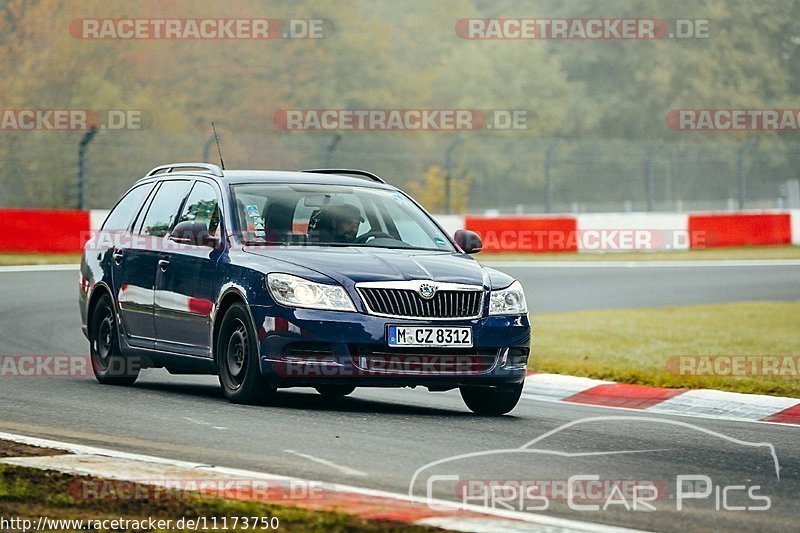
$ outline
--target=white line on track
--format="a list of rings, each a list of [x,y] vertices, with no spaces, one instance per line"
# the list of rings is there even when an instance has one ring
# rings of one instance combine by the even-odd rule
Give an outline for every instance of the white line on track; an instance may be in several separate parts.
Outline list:
[[[364,477],[369,475],[365,472],[345,466],[340,465],[328,460],[320,458],[307,454],[288,449],[283,451],[285,452],[300,457],[337,470],[345,475],[351,476]]]
[[[188,417],[182,417],[183,419],[196,424],[205,426],[209,426],[213,428],[213,429],[222,430],[226,430],[229,428],[220,426],[215,426],[209,422],[204,421],[200,420],[196,420]]]
[[[78,270],[81,266],[78,264],[49,264],[45,265],[26,265],[4,266],[0,266],[0,273],[34,272],[65,271]]]
[[[651,261],[647,260],[635,261],[517,261],[483,261],[482,264],[489,267],[514,268],[688,268],[692,267],[699,268],[734,267],[773,267],[800,266],[800,260],[789,259],[785,260],[729,260]]]

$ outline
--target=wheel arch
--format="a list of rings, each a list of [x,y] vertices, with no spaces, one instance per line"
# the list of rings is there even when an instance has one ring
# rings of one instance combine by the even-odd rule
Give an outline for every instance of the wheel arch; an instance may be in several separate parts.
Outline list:
[[[228,310],[236,303],[242,303],[245,307],[247,311],[253,331],[257,332],[258,330],[255,323],[250,306],[246,297],[243,292],[233,286],[225,290],[220,298],[215,310],[211,332],[212,337],[211,342],[212,351],[211,352],[212,358],[216,364],[219,329],[223,319]],[[256,342],[256,352],[260,358],[260,347],[258,342]]]
[[[114,306],[115,315],[117,315],[116,305],[113,296],[113,294],[109,286],[103,282],[98,282],[94,287],[90,296],[87,308],[86,322],[87,326],[87,334],[91,336],[91,323],[97,304],[104,295],[108,295],[112,302],[112,306]]]

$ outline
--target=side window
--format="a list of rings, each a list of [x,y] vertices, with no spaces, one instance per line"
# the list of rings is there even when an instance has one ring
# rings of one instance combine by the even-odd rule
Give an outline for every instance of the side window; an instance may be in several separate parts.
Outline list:
[[[172,226],[180,206],[190,185],[190,181],[167,181],[162,183],[149,207],[141,228],[140,234],[158,237],[165,236]]]
[[[187,200],[186,204],[180,217],[177,223],[188,221],[198,221],[203,222],[209,235],[213,236],[217,235],[217,231],[219,227],[220,213],[216,191],[210,184],[203,182],[196,182]]]
[[[120,231],[127,230],[132,219],[151,190],[154,184],[150,183],[149,184],[141,185],[132,189],[120,200],[107,217],[102,227],[103,231]]]

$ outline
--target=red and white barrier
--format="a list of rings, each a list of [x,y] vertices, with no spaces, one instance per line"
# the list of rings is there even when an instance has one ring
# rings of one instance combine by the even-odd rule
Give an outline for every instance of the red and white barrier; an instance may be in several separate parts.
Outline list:
[[[542,253],[547,252],[592,252],[680,250],[723,247],[791,244],[800,245],[800,210],[733,213],[611,213],[545,216],[483,216],[435,215],[451,236],[457,229],[465,228],[476,232],[482,237],[484,252]],[[0,209],[0,216],[5,221],[6,229],[0,236],[0,252],[79,253],[90,230],[98,230],[108,214],[108,210],[77,211],[73,210]]]
[[[472,230],[479,234],[483,243],[483,250],[487,252],[509,251],[526,253],[547,252],[571,252],[578,251],[579,247],[576,237],[577,220],[573,217],[485,217],[467,216],[464,223],[465,229]]]
[[[800,209],[790,211],[791,225],[791,240],[792,244],[796,245],[800,245]]]
[[[101,227],[111,210],[89,210],[90,218],[90,230],[94,231],[98,231]]]
[[[792,240],[792,228],[790,213],[760,213],[758,214],[700,214],[690,215],[688,229],[691,236],[693,248],[786,244],[790,244]]]
[[[688,213],[635,213],[609,214],[577,214],[578,251],[589,252],[652,250],[686,250],[690,248]]]
[[[507,216],[501,217],[463,216],[463,227],[480,234],[486,252],[575,252],[656,251],[698,249],[722,247],[800,244],[800,210],[748,213],[622,213],[581,214],[565,216]],[[450,217],[449,225],[454,227],[459,225]]]
[[[4,224],[4,231],[0,233],[0,251],[11,252],[36,253],[75,253],[80,251],[84,244],[81,240],[88,230],[90,217],[88,212],[83,211],[32,209],[0,209],[0,216]]]

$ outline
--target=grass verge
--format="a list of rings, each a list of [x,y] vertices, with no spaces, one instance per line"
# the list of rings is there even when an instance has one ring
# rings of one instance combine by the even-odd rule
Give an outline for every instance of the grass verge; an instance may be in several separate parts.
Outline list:
[[[706,388],[739,392],[800,397],[800,378],[796,373],[792,376],[687,376],[667,367],[671,356],[768,355],[800,355],[800,302],[749,302],[741,303],[676,307],[570,312],[532,315],[533,335],[531,369],[537,372],[566,374],[638,384],[677,388]]]
[[[76,480],[97,481],[102,484],[102,480],[18,466],[0,465],[0,515],[7,519],[12,517],[32,520],[35,526],[40,515],[52,519],[75,520],[96,520],[111,519],[143,520],[148,518],[172,520],[173,524],[180,518],[206,517],[207,523],[211,527],[213,517],[217,517],[221,529],[222,517],[227,517],[228,531],[249,531],[244,528],[232,528],[232,517],[277,517],[280,522],[279,531],[348,532],[352,531],[375,532],[432,532],[441,530],[392,522],[365,520],[348,514],[305,510],[295,507],[271,505],[259,502],[234,501],[205,496],[184,496],[151,500],[114,500],[106,499],[84,500],[75,498],[71,489]],[[173,527],[168,531],[182,531]],[[254,529],[251,522],[249,532]],[[115,531],[129,531],[123,528]],[[133,494],[137,489],[131,488]]]
[[[490,264],[494,261],[642,261],[656,261],[719,260],[760,260],[783,259],[800,259],[800,246],[786,245],[777,246],[739,247],[700,249],[685,251],[616,252],[596,253],[578,253],[574,252],[552,253],[484,253],[474,256],[481,261]]]
[[[8,253],[0,253],[0,266],[36,265],[51,264],[79,264],[81,260],[81,254],[62,254]]]

